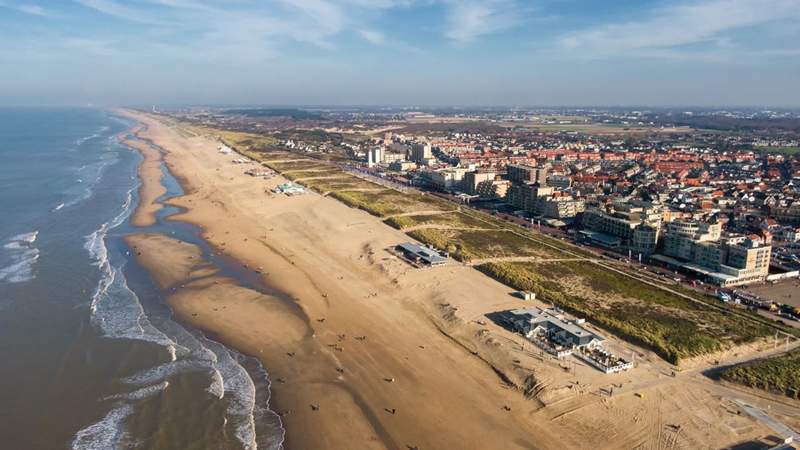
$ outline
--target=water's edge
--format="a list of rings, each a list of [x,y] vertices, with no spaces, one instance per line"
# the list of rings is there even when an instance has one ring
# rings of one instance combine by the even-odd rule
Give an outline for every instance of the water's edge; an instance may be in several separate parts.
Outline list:
[[[136,424],[148,420],[137,416],[140,406],[149,399],[166,391],[174,377],[197,372],[206,373],[210,381],[204,392],[226,404],[222,422],[223,434],[233,436],[243,449],[281,449],[285,432],[278,415],[269,409],[270,383],[268,372],[257,359],[243,355],[234,349],[229,348],[178,320],[165,302],[168,293],[158,290],[144,268],[137,262],[133,252],[122,240],[126,235],[137,233],[157,233],[200,246],[205,260],[215,265],[221,274],[234,279],[243,286],[263,292],[267,287],[256,286],[242,274],[233,262],[214,257],[209,245],[202,239],[200,227],[168,219],[182,210],[166,205],[158,214],[154,226],[140,228],[131,226],[129,216],[138,204],[137,189],[142,182],[136,170],[137,183],[128,193],[128,197],[119,214],[87,238],[86,247],[102,275],[91,302],[92,323],[105,337],[147,342],[163,348],[163,361],[150,369],[141,371],[122,380],[131,388],[130,392],[105,398],[113,404],[108,413],[98,421],[78,431],[72,444],[73,449],[106,448],[123,444],[136,445],[135,432]],[[171,198],[184,195],[183,188],[162,160],[162,183],[168,192],[156,201],[162,203]],[[139,153],[134,149],[126,146],[130,151]]]

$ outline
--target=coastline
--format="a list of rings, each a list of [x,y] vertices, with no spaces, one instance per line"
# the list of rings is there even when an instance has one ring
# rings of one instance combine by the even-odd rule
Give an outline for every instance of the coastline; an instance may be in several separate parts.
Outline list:
[[[169,218],[200,226],[203,238],[220,254],[238,261],[266,284],[292,297],[294,305],[234,285],[231,279],[209,278],[187,284],[166,301],[180,320],[261,361],[273,379],[271,408],[281,414],[287,432],[285,448],[490,448],[500,444],[507,448],[536,448],[547,439],[548,432],[524,420],[526,400],[503,382],[489,365],[443,335],[426,310],[383,274],[380,263],[369,261],[369,251],[357,246],[355,255],[335,255],[340,251],[352,252],[353,237],[359,240],[373,233],[384,240],[405,239],[401,233],[376,222],[352,228],[340,222],[347,219],[352,224],[363,222],[364,214],[330,199],[302,197],[304,212],[332,209],[331,223],[317,224],[314,229],[336,229],[344,234],[346,247],[324,249],[342,265],[322,266],[317,262],[326,258],[304,247],[303,255],[282,245],[291,238],[279,234],[303,231],[290,198],[267,198],[262,187],[235,195],[199,181],[208,176],[252,186],[252,178],[242,175],[241,168],[208,166],[208,160],[191,157],[195,150],[216,151],[211,141],[195,137],[190,144],[150,118],[136,115],[131,118],[147,125],[139,137],[165,150],[164,160],[187,194],[166,203],[186,210]],[[249,205],[238,205],[237,197],[268,200],[273,210],[259,210],[261,217],[248,217]],[[167,257],[138,261],[152,274],[171,264]],[[427,297],[444,294],[446,288],[418,289]],[[506,294],[506,288],[491,281],[492,295]],[[478,291],[468,285],[457,288],[459,296]],[[403,262],[393,261],[392,271],[408,272]],[[503,430],[503,438],[485,433],[487,429]],[[455,289],[458,278],[448,274],[448,283]],[[508,404],[516,405],[510,412],[502,408]]]
[[[168,191],[161,182],[162,177],[161,166],[163,162],[161,152],[152,146],[136,138],[141,129],[132,129],[130,134],[135,137],[121,139],[121,143],[134,149],[142,155],[143,160],[138,169],[138,175],[141,181],[139,189],[139,202],[130,219],[132,225],[138,227],[153,226],[156,222],[156,213],[164,206],[156,200]]]
[[[126,114],[146,126],[139,138],[162,148],[164,161],[187,195],[166,202],[185,211],[168,218],[194,224],[216,254],[235,261],[261,283],[285,294],[274,296],[236,285],[234,280],[208,272],[192,282],[191,272],[203,269],[187,263],[173,267],[178,274],[162,284],[176,290],[166,301],[180,320],[261,361],[272,379],[271,408],[281,414],[286,431],[285,448],[577,448],[596,440],[598,448],[632,447],[661,438],[648,435],[652,427],[630,412],[641,406],[633,388],[611,405],[625,416],[597,419],[598,411],[611,407],[591,395],[592,384],[576,386],[558,363],[547,363],[514,347],[519,344],[491,324],[483,323],[485,311],[518,308],[519,301],[510,297],[508,288],[467,267],[449,266],[432,270],[413,270],[384,250],[409,239],[368,214],[315,194],[291,198],[267,194],[270,188],[284,181],[281,176],[265,181],[242,175],[244,169],[216,151],[216,141],[203,136],[188,137],[173,127],[142,113]],[[670,411],[664,420],[680,420],[680,405],[700,397],[714,416],[724,407],[719,398],[710,396],[705,386],[693,385],[676,392],[675,386],[652,389],[662,402],[650,407]],[[740,437],[724,424],[709,422],[683,428],[686,436],[714,434],[715,441],[735,443]],[[169,245],[156,245],[151,252],[159,256],[137,259],[153,275],[171,266]],[[610,381],[581,368],[600,385]],[[648,374],[644,384],[656,384],[661,376]]]

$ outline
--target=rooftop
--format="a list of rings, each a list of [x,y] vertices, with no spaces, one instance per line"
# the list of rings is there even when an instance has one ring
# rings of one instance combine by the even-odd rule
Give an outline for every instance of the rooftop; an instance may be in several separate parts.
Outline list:
[[[433,265],[446,263],[447,259],[438,254],[437,252],[428,248],[412,243],[403,243],[398,245],[399,248],[405,252],[411,254],[420,258],[429,264]]]

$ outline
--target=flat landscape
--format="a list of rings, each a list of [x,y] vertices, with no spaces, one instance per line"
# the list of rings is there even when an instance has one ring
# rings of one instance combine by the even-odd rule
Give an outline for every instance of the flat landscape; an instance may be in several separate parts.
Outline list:
[[[0,126],[0,354],[0,450],[773,450],[800,434],[800,0],[535,1],[531,0],[0,0]]]
[[[598,259],[597,255],[559,240],[511,226],[495,217],[416,191],[400,192],[352,174],[326,161],[265,147],[249,147],[245,154],[307,187],[383,219],[386,223],[407,233],[409,237],[448,253],[456,260],[476,267],[482,272],[514,289],[532,291],[541,299],[565,309],[630,342],[652,350],[670,363],[679,364],[689,359],[725,351],[743,344],[755,343],[776,333],[775,326],[753,315],[726,312],[706,304],[716,301],[710,298],[689,299],[700,294],[679,292],[658,284],[649,284],[618,270],[612,270],[604,265],[584,263]],[[226,133],[225,137],[233,146],[244,137]]]
[[[277,297],[240,289],[227,280],[195,269],[182,269],[208,278],[192,281],[176,291],[170,303],[182,319],[221,338],[225,343],[260,358],[274,379],[272,405],[283,417],[287,430],[287,445],[299,448],[370,448],[547,448],[581,447],[592,439],[603,449],[647,447],[708,448],[708,442],[734,444],[766,435],[768,431],[759,423],[735,413],[728,393],[691,368],[674,375],[674,366],[647,349],[607,334],[610,348],[621,354],[636,354],[637,368],[632,372],[611,378],[585,364],[567,363],[533,352],[522,337],[495,324],[488,318],[495,312],[521,307],[512,287],[493,281],[475,268],[493,264],[546,264],[559,260],[574,260],[576,275],[590,277],[581,270],[597,257],[561,241],[527,232],[513,233],[504,222],[428,195],[395,191],[345,172],[337,176],[380,195],[330,186],[320,192],[292,197],[268,193],[275,186],[288,180],[280,176],[265,180],[243,175],[251,165],[231,164],[239,156],[219,154],[215,136],[201,135],[189,137],[146,116],[136,116],[151,126],[140,136],[164,148],[166,163],[185,185],[188,195],[169,201],[188,210],[175,218],[203,226],[203,237],[222,255],[236,259],[268,284],[288,294],[293,301],[288,307]],[[409,238],[404,231],[435,231],[453,238],[461,259],[435,269],[414,269],[389,251]],[[705,320],[698,307],[665,296],[661,303],[633,297],[623,286],[599,286],[586,279],[582,284],[600,299],[616,297],[656,307],[670,319],[686,313],[688,322]],[[334,166],[316,158],[250,151],[247,156],[274,167],[291,158],[291,167],[307,171],[309,167]],[[789,424],[799,424],[800,418],[778,404],[772,413]],[[602,321],[589,309],[590,330],[603,334]],[[772,400],[737,393],[765,408]],[[464,432],[445,436],[434,431],[444,426]],[[143,262],[157,272],[162,261],[157,258]],[[668,424],[681,423],[681,432],[668,431]],[[737,347],[739,357],[757,348]],[[665,336],[665,342],[680,345],[676,336]],[[728,330],[728,323],[702,324]],[[732,331],[730,340],[748,340]],[[614,397],[603,394],[614,384]],[[319,431],[312,435],[302,432],[310,427]],[[523,305],[546,305],[540,300]],[[482,236],[461,235],[486,231]]]

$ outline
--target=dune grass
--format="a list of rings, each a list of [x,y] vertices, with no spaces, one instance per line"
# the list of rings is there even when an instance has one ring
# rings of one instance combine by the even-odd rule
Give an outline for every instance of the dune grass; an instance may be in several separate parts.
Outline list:
[[[787,396],[794,399],[800,399],[800,349],[789,353],[748,363],[730,368],[722,372],[720,376],[724,380],[767,391]]]
[[[552,263],[493,263],[480,266],[479,270],[517,289],[535,292],[538,298],[555,304],[627,340],[651,349],[667,361],[677,364],[684,359],[714,352],[771,335],[774,330],[769,326],[686,299],[640,281],[606,269],[592,263],[572,262]]]

